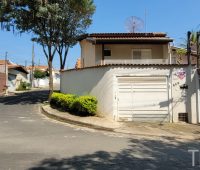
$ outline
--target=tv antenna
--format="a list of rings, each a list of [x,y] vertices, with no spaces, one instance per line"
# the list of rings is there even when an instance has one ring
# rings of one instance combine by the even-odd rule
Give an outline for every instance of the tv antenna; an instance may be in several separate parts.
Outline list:
[[[128,33],[132,33],[139,32],[143,29],[144,25],[144,21],[140,18],[135,16],[130,16],[132,17],[127,18],[125,24],[126,28]]]

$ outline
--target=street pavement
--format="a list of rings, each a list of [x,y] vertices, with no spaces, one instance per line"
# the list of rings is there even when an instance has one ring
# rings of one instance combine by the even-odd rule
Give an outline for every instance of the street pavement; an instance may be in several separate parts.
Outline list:
[[[18,94],[12,96],[0,97],[0,170],[62,170],[71,169],[76,170],[91,169],[104,170],[109,169],[113,170],[144,169],[198,169],[200,166],[198,153],[195,156],[195,166],[192,168],[192,154],[188,152],[188,149],[200,149],[200,141],[178,139],[167,137],[151,137],[132,135],[128,135],[103,131],[99,131],[85,128],[73,125],[62,123],[47,118],[40,113],[40,107],[41,103],[47,100],[48,92],[40,90]]]

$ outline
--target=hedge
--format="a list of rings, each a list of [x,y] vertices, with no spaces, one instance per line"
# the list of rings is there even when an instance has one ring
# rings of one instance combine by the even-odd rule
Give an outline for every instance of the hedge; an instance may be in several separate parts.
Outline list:
[[[58,107],[66,111],[69,111],[76,97],[75,95],[70,94],[66,94],[58,93],[54,92],[51,97],[51,99],[50,104],[54,106]]]
[[[97,107],[97,101],[95,97],[93,96],[81,96],[77,98],[76,98],[72,105],[72,110],[81,115],[87,115],[87,114],[91,115],[95,115]]]
[[[58,108],[65,111],[68,111],[77,115],[82,116],[92,116],[96,114],[97,106],[97,99],[93,96],[88,96],[90,95],[84,96],[78,96],[71,94],[66,94],[54,92],[52,95],[50,103],[50,105]]]

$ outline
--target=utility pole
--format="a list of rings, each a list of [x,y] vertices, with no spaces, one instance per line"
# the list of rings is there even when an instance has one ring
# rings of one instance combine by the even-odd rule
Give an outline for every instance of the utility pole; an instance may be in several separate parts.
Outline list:
[[[6,52],[5,55],[5,87],[6,85],[5,95],[8,95],[8,68],[7,61],[8,59],[7,58],[8,52]]]
[[[196,45],[197,47],[197,69],[199,69],[199,54],[200,56],[199,49],[199,40],[200,32],[198,30],[197,35]]]
[[[34,60],[35,56],[34,49],[34,43],[33,41],[32,50],[32,63],[31,76],[31,86],[33,89],[34,85]]]
[[[187,33],[187,55],[188,65],[192,64],[191,63],[190,59],[191,53],[191,47],[190,43],[191,37],[191,33],[189,30]]]

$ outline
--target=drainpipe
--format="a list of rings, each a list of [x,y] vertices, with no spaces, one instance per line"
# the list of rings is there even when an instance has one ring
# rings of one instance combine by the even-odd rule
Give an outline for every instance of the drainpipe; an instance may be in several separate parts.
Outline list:
[[[187,65],[188,65],[187,69],[186,80],[186,84],[188,85],[187,94],[186,109],[187,114],[188,112],[188,120],[190,123],[194,123],[193,122],[192,118],[193,119],[192,111],[193,113],[192,102],[192,93],[190,87],[191,89],[191,84],[192,80],[191,79],[192,67],[190,58],[191,54],[191,43],[190,45],[191,41],[190,42],[191,38],[191,33],[192,32],[188,31],[187,36],[187,58],[188,62]]]

